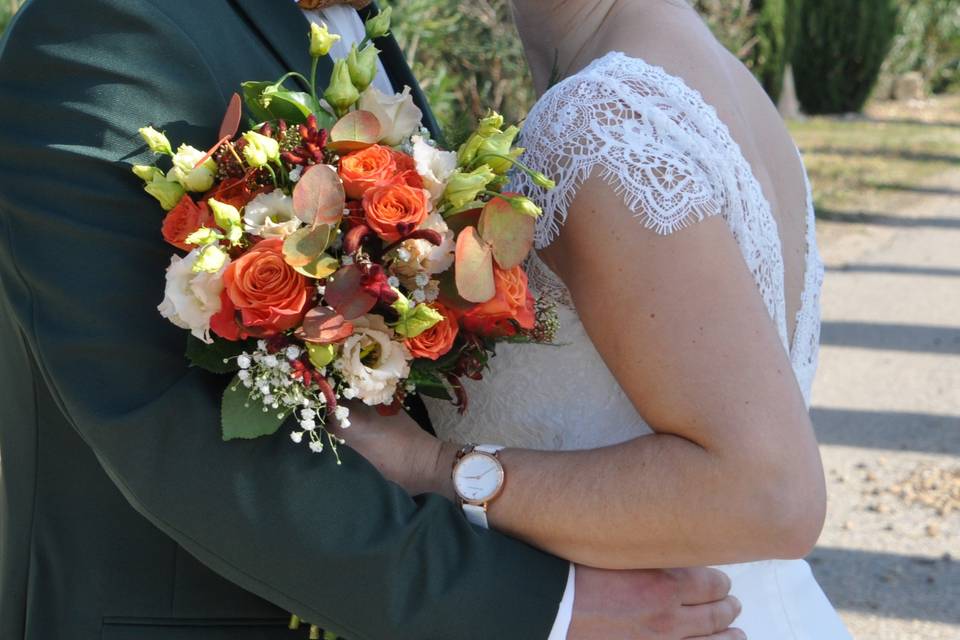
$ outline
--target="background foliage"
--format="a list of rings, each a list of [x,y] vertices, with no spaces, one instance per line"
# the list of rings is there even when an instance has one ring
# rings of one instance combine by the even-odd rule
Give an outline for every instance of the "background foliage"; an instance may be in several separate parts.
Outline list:
[[[935,93],[943,93],[960,87],[960,0],[908,0],[902,3],[900,32],[894,43],[892,51],[886,62],[884,70],[886,74],[898,74],[915,70],[922,74],[930,90]]]
[[[886,50],[884,33],[895,28],[896,36],[882,69],[889,78],[908,71],[920,71],[932,92],[943,92],[960,88],[960,0],[696,0],[692,1],[722,43],[749,66],[775,101],[779,97],[785,67],[792,59],[797,76],[807,79],[802,89],[810,111],[858,110],[876,80],[875,59]],[[392,5],[397,12],[394,31],[452,141],[457,139],[487,107],[501,111],[510,122],[522,120],[534,98],[526,63],[510,17],[509,0],[380,0],[381,5]],[[24,0],[0,0],[0,30],[6,27],[11,15]],[[893,4],[901,7],[899,22],[889,22],[887,8]],[[856,85],[855,95],[837,100],[837,93],[846,85]],[[866,50],[871,58],[868,66],[862,59]],[[820,81],[832,73],[833,81]]]
[[[801,43],[794,54],[797,92],[804,110],[812,114],[828,114],[861,111],[877,81],[883,64],[892,46],[898,30],[898,0],[804,0],[801,18],[800,39]]]

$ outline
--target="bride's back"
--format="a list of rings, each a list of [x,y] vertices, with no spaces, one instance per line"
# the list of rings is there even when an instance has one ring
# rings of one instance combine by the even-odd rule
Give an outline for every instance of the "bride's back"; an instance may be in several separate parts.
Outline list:
[[[786,307],[789,337],[793,335],[805,281],[806,251],[807,192],[802,164],[793,141],[773,103],[746,67],[718,42],[695,11],[683,2],[658,2],[626,3],[619,15],[608,21],[609,25],[578,58],[571,72],[576,71],[610,51],[619,51],[663,68],[702,94],[705,101],[714,107],[748,162],[768,201],[777,224],[783,250]]]

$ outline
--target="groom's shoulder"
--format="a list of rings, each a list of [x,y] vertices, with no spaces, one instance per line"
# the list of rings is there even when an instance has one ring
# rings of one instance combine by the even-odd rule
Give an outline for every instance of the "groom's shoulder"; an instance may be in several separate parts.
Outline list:
[[[81,48],[98,48],[115,42],[117,36],[124,34],[141,37],[176,32],[181,36],[192,30],[191,26],[221,19],[223,15],[233,13],[230,3],[225,1],[198,3],[193,0],[69,0],[27,0],[8,27],[0,52],[4,57],[21,49],[33,46],[60,47],[65,50]],[[122,56],[123,50],[113,52]]]

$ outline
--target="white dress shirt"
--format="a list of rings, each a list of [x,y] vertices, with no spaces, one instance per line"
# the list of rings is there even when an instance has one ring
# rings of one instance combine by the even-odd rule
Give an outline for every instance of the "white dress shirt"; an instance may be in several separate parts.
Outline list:
[[[332,46],[330,53],[335,59],[346,58],[353,43],[359,44],[365,36],[365,28],[356,10],[347,5],[335,5],[322,10],[303,11],[310,23],[326,24],[332,33],[339,34],[342,38]],[[572,617],[575,592],[575,567],[571,563],[565,592],[560,603],[557,617],[547,640],[566,640]],[[395,93],[381,62],[377,60],[378,72],[372,84],[382,92],[389,95]]]

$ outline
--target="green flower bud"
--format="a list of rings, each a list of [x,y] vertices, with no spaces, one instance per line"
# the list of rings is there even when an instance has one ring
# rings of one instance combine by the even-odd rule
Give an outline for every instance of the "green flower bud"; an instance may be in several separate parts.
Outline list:
[[[166,136],[152,127],[150,126],[139,129],[139,133],[151,151],[157,154],[168,155],[172,155],[172,148],[170,143]]]
[[[336,356],[336,346],[332,344],[323,344],[307,343],[308,356],[311,364],[318,369],[322,369],[332,362]]]
[[[371,44],[365,47],[362,51],[358,51],[355,43],[352,47],[347,59],[347,64],[352,83],[361,94],[372,82],[377,72],[378,49]]]
[[[217,169],[216,162],[211,158],[206,158],[202,163],[197,165],[205,157],[205,153],[189,145],[181,144],[173,158],[173,168],[169,175],[180,183],[187,191],[202,192],[209,190],[213,185]]]
[[[159,201],[163,209],[168,211],[174,208],[185,195],[185,189],[177,182],[161,178],[148,183],[144,186],[144,190]]]
[[[443,320],[443,316],[438,311],[427,305],[423,304],[412,305],[404,295],[395,290],[400,297],[391,306],[399,315],[399,320],[392,326],[397,334],[407,339],[415,338],[425,331],[431,328]]]
[[[511,149],[519,130],[516,126],[511,126],[505,130],[497,132],[483,140],[476,151],[476,155],[489,165],[497,174],[502,175],[508,172],[513,167],[513,162],[507,158],[515,160],[525,151],[521,148]]]
[[[217,201],[211,197],[208,201],[208,205],[213,213],[216,224],[226,232],[226,237],[232,245],[238,244],[243,234],[243,229],[241,217],[239,210],[231,205]]]
[[[450,179],[444,192],[444,198],[455,208],[460,207],[475,199],[497,176],[488,165],[484,164],[471,172],[466,173],[458,169]]]
[[[151,165],[136,165],[131,169],[134,174],[145,182],[149,183],[155,180],[165,178],[163,171],[156,167]]]
[[[201,249],[192,270],[197,273],[201,272],[216,273],[223,267],[229,257],[226,252],[218,246],[214,244],[210,244]]]
[[[531,200],[529,198],[522,196],[517,196],[509,199],[510,202],[514,210],[534,218],[539,217],[542,213],[542,209]]]
[[[531,173],[531,177],[535,184],[540,187],[549,190],[556,188],[556,182],[541,172],[535,171]]]
[[[200,246],[216,243],[225,238],[222,234],[213,229],[202,227],[201,228],[188,235],[185,239],[185,243],[189,245]]]
[[[352,82],[349,69],[346,60],[338,60],[335,64],[330,83],[324,94],[326,101],[334,108],[338,115],[343,115],[360,99],[360,93]]]
[[[386,36],[390,32],[392,8],[388,6],[377,15],[369,19],[365,25],[367,38],[372,40],[378,38]]]
[[[278,162],[280,155],[280,146],[278,141],[274,139],[263,135],[254,131],[249,131],[243,134],[243,138],[247,143],[243,148],[244,158],[251,167],[257,168],[262,167],[272,162]]]
[[[328,29],[327,25],[319,25],[312,22],[310,34],[310,55],[315,58],[322,57],[328,55],[333,44],[341,39],[341,36],[337,34],[331,34]]]

